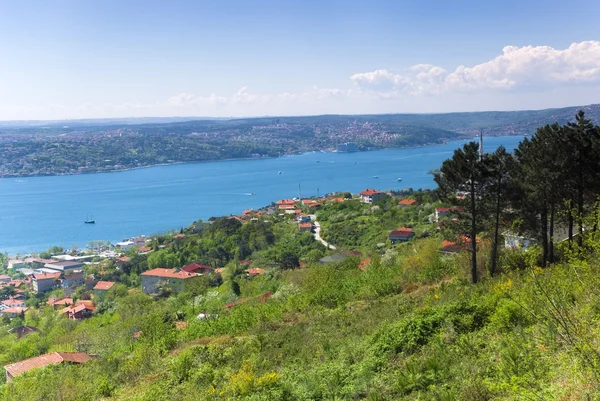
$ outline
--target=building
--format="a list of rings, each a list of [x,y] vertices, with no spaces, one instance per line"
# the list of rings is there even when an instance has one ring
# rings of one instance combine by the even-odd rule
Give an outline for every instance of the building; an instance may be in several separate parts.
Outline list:
[[[181,270],[189,273],[206,274],[212,273],[214,270],[213,268],[207,265],[200,264],[196,263],[192,263],[182,267]]]
[[[7,308],[12,308],[10,307],[17,308],[23,308],[27,305],[25,305],[25,301],[21,299],[16,299],[11,297],[0,302],[3,305]]]
[[[94,356],[78,352],[54,352],[51,353],[28,359],[8,365],[4,366],[6,373],[6,378],[7,382],[11,382],[13,378],[36,368],[41,368],[52,365],[56,365],[64,363],[69,363],[82,364],[94,358]]]
[[[90,303],[84,303],[82,302],[75,305],[69,306],[61,310],[60,314],[64,315],[68,318],[72,320],[80,320],[91,317],[93,312],[97,309]]]
[[[59,279],[62,273],[57,272],[55,273],[41,273],[33,274],[33,292],[40,293],[50,291],[56,287]]]
[[[246,271],[248,275],[248,276],[253,277],[258,276],[266,272],[264,269],[260,268],[251,268],[247,270]]]
[[[15,334],[17,335],[17,339],[19,339],[28,335],[34,332],[39,332],[39,331],[36,327],[32,326],[22,325],[24,326],[18,326],[13,328],[7,331],[11,334]]]
[[[80,286],[84,284],[84,274],[82,273],[69,273],[71,274],[66,274],[61,281],[61,287],[64,288],[72,288]]]
[[[502,233],[504,240],[505,244],[505,248],[512,249],[526,249],[535,243],[535,239],[522,236],[512,232],[506,232]]]
[[[28,310],[28,308],[26,307],[11,307],[0,310],[0,314],[4,315],[8,315],[11,318],[13,318],[20,315]]]
[[[386,194],[377,190],[373,189],[368,189],[361,192],[360,193],[360,198],[362,202],[371,204],[385,198]]]
[[[417,200],[411,199],[404,199],[399,202],[399,206],[401,207],[414,206],[418,204]]]
[[[59,299],[51,298],[47,301],[48,305],[54,307],[52,308],[56,310],[59,309],[63,309],[66,307],[74,304],[74,302],[73,298],[65,297],[61,298],[57,298]]]
[[[358,151],[358,147],[356,143],[352,142],[348,142],[346,143],[338,144],[336,148],[337,153],[338,152],[356,152]]]
[[[1,275],[0,276],[0,283],[7,283],[11,281],[12,279],[9,275],[3,274]]]
[[[435,222],[439,222],[442,218],[447,217],[448,217],[453,214],[462,213],[463,211],[462,209],[456,208],[449,208],[444,207],[440,208],[436,208],[435,211]]]
[[[101,298],[104,297],[107,292],[111,288],[115,285],[115,282],[103,281],[98,281],[94,287],[93,288],[94,293],[95,297]]]
[[[71,272],[75,270],[79,270],[83,268],[84,264],[76,261],[69,261],[63,260],[65,261],[54,261],[51,263],[44,264],[44,268],[51,269],[55,271],[62,272]]]
[[[24,261],[16,259],[12,259],[8,261],[8,269],[12,269],[25,268],[27,267],[27,265]]]
[[[29,264],[30,264],[35,268],[42,268],[47,264],[56,262],[56,260],[52,259],[31,258],[28,258],[24,261]]]
[[[400,242],[407,242],[415,236],[414,231],[410,228],[399,228],[399,229],[392,231],[388,236],[389,240],[394,244]]]
[[[148,294],[156,293],[159,287],[164,286],[170,288],[176,292],[181,292],[184,288],[184,281],[197,276],[196,274],[183,271],[178,271],[174,269],[156,268],[145,272],[141,273],[142,285],[142,290]]]
[[[312,229],[312,223],[308,222],[309,223],[300,223],[298,224],[300,232],[310,232]]]

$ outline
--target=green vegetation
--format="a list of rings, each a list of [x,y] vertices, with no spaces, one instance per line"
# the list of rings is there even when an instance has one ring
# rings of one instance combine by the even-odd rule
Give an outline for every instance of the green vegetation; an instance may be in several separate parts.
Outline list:
[[[52,351],[80,351],[100,356],[84,365],[63,365],[34,370],[0,386],[0,400],[297,400],[600,400],[600,293],[600,233],[598,225],[599,130],[579,114],[575,124],[541,127],[530,141],[524,141],[513,158],[501,150],[479,158],[476,144],[466,144],[436,174],[440,191],[409,193],[419,204],[401,207],[393,196],[371,206],[355,200],[327,203],[316,213],[326,239],[348,250],[359,250],[369,260],[352,256],[339,263],[320,264],[317,260],[328,252],[307,233],[300,233],[294,220],[261,216],[244,224],[234,218],[220,218],[207,225],[197,222],[179,234],[155,238],[149,255],[129,251],[130,260],[118,269],[110,262],[86,268],[86,273],[120,282],[103,296],[93,317],[82,321],[67,320],[48,307],[3,322],[6,329],[26,323],[41,330],[20,339],[0,329],[0,357],[4,365]],[[153,297],[125,287],[139,287],[139,274],[152,267],[179,267],[193,261],[224,268],[220,273],[195,278],[179,293],[164,291]],[[501,247],[500,224],[510,218],[503,226],[537,237],[541,246],[511,249]],[[439,221],[439,232],[431,219],[442,198],[463,209],[457,221]],[[475,250],[449,255],[439,253],[443,239],[455,239],[468,233]],[[418,237],[395,246],[386,241],[388,232],[400,226],[413,227]],[[558,242],[551,231],[555,220],[567,226],[566,241]],[[261,275],[246,274],[248,267],[265,269]],[[571,164],[559,156],[574,155]],[[84,290],[75,295],[84,299]]]

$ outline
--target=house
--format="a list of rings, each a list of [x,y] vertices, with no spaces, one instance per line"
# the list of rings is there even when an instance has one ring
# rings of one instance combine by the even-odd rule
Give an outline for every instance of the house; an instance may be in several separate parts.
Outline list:
[[[362,202],[371,204],[385,198],[387,195],[384,193],[374,189],[368,189],[361,192],[360,193],[360,199]]]
[[[136,247],[136,242],[129,240],[124,240],[115,244],[115,247],[121,250],[127,251],[128,250],[134,247]]]
[[[388,236],[389,240],[394,244],[400,242],[406,242],[413,238],[415,236],[414,231],[410,228],[399,228],[399,229],[392,231]]]
[[[30,264],[34,267],[37,268],[41,268],[45,266],[47,264],[56,262],[56,260],[52,259],[31,258],[26,258],[28,259],[25,259],[25,262]]]
[[[404,199],[399,202],[399,206],[402,207],[414,206],[418,204],[417,200],[411,199]]]
[[[55,262],[45,264],[43,268],[51,269],[55,271],[62,272],[67,272],[82,269],[84,264],[76,261],[71,261],[65,260],[63,261],[53,261]]]
[[[22,300],[16,299],[11,297],[5,300],[1,301],[1,304],[9,308],[12,307],[24,308],[26,306],[24,300]]]
[[[264,269],[260,268],[251,268],[247,270],[246,271],[249,277],[253,277],[258,276],[266,272]]]
[[[458,254],[464,250],[466,250],[470,248],[470,244],[464,243],[459,243],[451,241],[444,240],[442,244],[442,247],[439,252],[442,254],[447,255],[454,255]]]
[[[7,268],[9,269],[26,268],[27,266],[27,265],[24,261],[16,259],[12,259],[8,261],[8,265]]]
[[[12,279],[9,275],[3,274],[1,275],[0,276],[0,283],[7,283],[11,281]]]
[[[117,268],[122,268],[123,266],[131,261],[131,258],[128,256],[123,256],[116,259],[115,260],[115,264]]]
[[[37,293],[41,293],[49,291],[55,288],[58,281],[61,275],[58,271],[57,273],[41,273],[33,274],[33,291]]]
[[[443,207],[439,208],[435,208],[435,222],[439,222],[441,218],[448,217],[452,214],[461,213],[463,212],[463,210],[459,208],[450,208]]]
[[[72,320],[81,320],[86,318],[91,317],[92,313],[97,309],[89,303],[77,303],[79,304],[69,306],[61,310],[60,314],[64,314],[68,318]]]
[[[299,228],[300,232],[310,232],[312,229],[312,223],[308,222],[309,223],[299,223]]]
[[[33,326],[22,325],[24,326],[18,326],[8,330],[8,333],[17,335],[17,339],[19,339],[28,335],[34,332],[40,332],[38,331],[40,330]]]
[[[293,206],[295,209],[295,205],[297,201],[293,199],[284,199],[276,202],[276,204],[280,209],[281,207],[282,206]]]
[[[94,356],[79,352],[54,352],[51,353],[28,359],[8,365],[4,366],[6,373],[6,378],[7,382],[11,382],[13,378],[29,371],[33,369],[47,367],[45,366],[56,365],[66,363],[82,364],[94,358]]]
[[[195,273],[180,271],[174,269],[156,268],[145,272],[141,273],[142,285],[142,289],[145,293],[150,294],[155,293],[159,286],[166,286],[177,292],[184,290],[184,281],[197,276]]]
[[[189,264],[182,267],[181,270],[186,272],[193,273],[204,274],[211,273],[215,270],[213,268],[207,265],[200,264],[196,263],[191,263],[193,264]]]
[[[152,248],[147,246],[143,246],[139,248],[138,249],[138,254],[146,254],[151,252],[152,250]]]
[[[74,304],[74,302],[73,298],[65,297],[61,298],[50,298],[47,302],[48,305],[54,307],[52,308],[56,310],[59,309],[63,309],[66,307]]]
[[[93,288],[94,293],[95,297],[100,297],[98,298],[104,297],[107,292],[111,288],[115,285],[115,282],[103,281],[98,281],[94,287]]]
[[[26,307],[10,307],[0,311],[0,314],[4,315],[8,315],[11,319],[27,311],[29,309]]]
[[[502,233],[504,240],[505,244],[505,248],[514,249],[526,249],[535,243],[535,240],[532,238],[525,237],[512,232],[507,231],[507,232]]]
[[[82,273],[72,273],[67,275],[65,275],[61,281],[61,287],[64,288],[72,288],[76,287],[81,286],[84,284],[84,274]]]

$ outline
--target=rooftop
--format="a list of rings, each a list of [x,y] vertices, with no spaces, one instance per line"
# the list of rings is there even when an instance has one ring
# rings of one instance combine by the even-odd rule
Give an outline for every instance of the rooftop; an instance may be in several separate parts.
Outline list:
[[[368,189],[361,192],[360,191],[360,195],[369,195],[380,194],[381,192],[377,190],[373,189]]]
[[[28,359],[5,366],[4,367],[9,374],[14,377],[25,373],[32,369],[46,367],[46,366],[59,364],[63,362],[80,363],[84,363],[93,358],[93,357],[84,353],[76,352],[55,352]]]
[[[150,276],[170,278],[183,279],[191,278],[197,275],[195,274],[184,271],[178,271],[174,269],[160,268],[157,268],[144,272],[140,275],[145,276]]]
[[[100,281],[94,286],[93,290],[108,290],[116,283],[114,282],[104,281]]]

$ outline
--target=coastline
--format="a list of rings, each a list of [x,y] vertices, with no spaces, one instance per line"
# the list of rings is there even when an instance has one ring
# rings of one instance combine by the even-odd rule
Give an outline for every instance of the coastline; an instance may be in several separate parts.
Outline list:
[[[235,161],[275,159],[282,157],[298,155],[314,152],[338,153],[329,149],[316,149],[286,154],[282,156],[248,157],[214,159],[206,160],[184,161],[178,161],[166,163],[159,163],[142,166],[130,167],[121,168],[107,171],[95,170],[81,172],[67,173],[29,174],[0,175],[0,179],[16,179],[40,177],[74,176],[79,175],[112,173],[116,173],[141,169],[182,164],[188,164]],[[442,145],[455,141],[460,141],[460,139],[450,141],[446,140],[439,142],[420,144],[422,145],[413,145],[394,147],[385,147],[372,149],[362,150],[350,153],[357,153],[377,151],[391,149],[414,149],[433,146]],[[517,135],[503,135],[506,136],[519,136]],[[342,153],[348,153],[350,152],[339,152]]]

